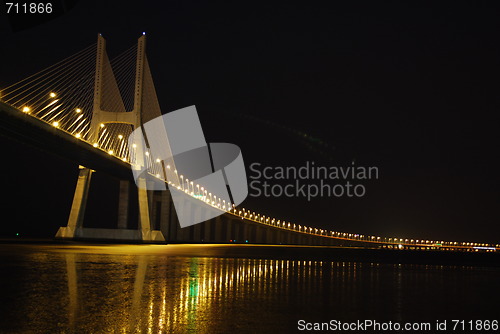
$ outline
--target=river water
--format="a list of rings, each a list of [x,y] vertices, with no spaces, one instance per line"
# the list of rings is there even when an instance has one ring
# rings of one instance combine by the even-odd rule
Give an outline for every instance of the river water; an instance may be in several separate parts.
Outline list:
[[[253,246],[238,246],[238,257],[232,256],[235,249],[233,245],[98,245],[73,244],[0,244],[0,282],[2,289],[0,309],[0,332],[5,333],[235,333],[287,333],[297,331],[300,319],[307,323],[336,321],[347,322],[370,319],[380,322],[430,322],[460,320],[500,320],[500,269],[494,268],[428,265],[391,264],[294,259],[273,259],[272,250],[268,258],[253,258]]]

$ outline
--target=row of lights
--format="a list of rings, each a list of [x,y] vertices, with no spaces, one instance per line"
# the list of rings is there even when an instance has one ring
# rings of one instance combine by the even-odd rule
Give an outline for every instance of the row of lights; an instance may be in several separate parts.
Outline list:
[[[25,106],[20,110],[25,113],[29,113],[31,112],[31,108],[29,106]],[[54,127],[58,128],[60,125],[61,124],[57,121],[53,121],[52,124]],[[48,94],[50,98],[54,98],[58,95],[56,93],[52,92]],[[75,112],[77,113],[81,113],[83,109],[79,108],[75,108]],[[74,136],[80,139],[81,135],[82,134],[78,133]]]
[[[31,112],[31,108],[29,106],[25,106],[22,108],[22,112],[26,113],[30,113]],[[49,95],[50,98],[54,98],[58,95],[56,93],[52,92],[50,92]],[[78,108],[77,110],[79,110]]]
[[[31,112],[31,108],[29,106],[25,106],[21,109],[24,113],[28,114]],[[58,129],[61,125],[59,121],[55,120],[50,124]],[[57,97],[57,94],[54,92],[50,92],[48,97],[52,98],[52,99]],[[79,139],[83,139],[81,132],[74,134],[75,137]],[[80,114],[83,110],[80,108],[75,108],[75,113]],[[96,148],[100,147],[98,143],[94,143],[92,146]],[[115,151],[111,150],[106,151],[111,155],[113,155]],[[118,139],[122,140],[124,135],[120,134],[119,133],[118,138]],[[105,125],[101,123],[99,127],[104,128]],[[128,160],[124,157],[121,159],[126,162]]]
[[[234,208],[229,210],[229,212],[243,219],[247,219],[256,222],[287,229],[309,234],[338,238],[356,241],[364,241],[378,243],[406,244],[411,245],[434,246],[463,247],[493,247],[500,248],[499,244],[494,245],[486,243],[460,242],[453,242],[413,239],[391,238],[376,236],[367,236],[356,234],[342,232],[338,232],[293,224],[289,222],[288,223],[258,214],[252,213],[243,209]]]
[[[284,222],[262,215],[253,213],[251,214],[243,208],[239,209],[227,203],[227,212],[245,219],[257,222],[310,234],[327,236],[357,241],[363,241],[385,243],[422,245],[426,246],[430,245],[447,246],[480,246],[487,247],[492,245],[486,243],[458,242],[451,242],[413,239],[391,238],[376,236],[367,236],[356,234],[331,231]],[[186,193],[207,203],[212,206],[226,210],[226,201],[219,198],[217,201],[217,197],[196,183],[197,194],[194,190],[196,186],[186,178],[184,183],[184,176],[180,174],[181,184],[177,186],[177,190],[182,190]],[[160,163],[161,159],[156,159],[156,163]],[[144,155],[149,156],[149,152],[146,151]],[[175,186],[176,185],[168,180],[168,183]],[[160,174],[154,175],[160,179]],[[166,169],[171,169],[168,164]],[[189,189],[190,184],[193,190]],[[183,186],[186,182],[187,187]],[[177,175],[177,170],[174,171]],[[500,248],[500,245],[495,246]]]

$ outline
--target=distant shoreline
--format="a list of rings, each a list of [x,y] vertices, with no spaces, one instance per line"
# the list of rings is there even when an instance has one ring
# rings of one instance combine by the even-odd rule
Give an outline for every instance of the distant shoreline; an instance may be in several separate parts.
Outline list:
[[[55,252],[79,252],[104,253],[134,255],[159,255],[183,257],[209,257],[232,258],[300,260],[346,262],[385,263],[400,264],[438,265],[500,267],[500,253],[472,252],[459,252],[428,250],[417,250],[375,249],[347,247],[280,245],[234,244],[166,244],[160,245],[104,242],[65,241],[50,239],[0,239],[0,253],[12,251],[28,251],[39,245],[40,251]]]

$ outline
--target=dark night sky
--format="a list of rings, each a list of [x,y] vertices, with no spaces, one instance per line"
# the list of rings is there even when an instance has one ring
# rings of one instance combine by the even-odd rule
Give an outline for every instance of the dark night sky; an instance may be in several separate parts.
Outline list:
[[[110,57],[130,47],[144,30],[148,36],[148,55],[163,113],[193,104],[197,107],[208,142],[233,142],[241,147],[246,165],[256,162],[273,166],[304,165],[306,161],[315,161],[317,165],[342,166],[355,161],[357,165],[379,167],[380,179],[365,183],[368,194],[363,198],[284,199],[247,198],[243,206],[295,222],[349,232],[415,238],[500,242],[498,154],[500,47],[500,2],[353,2],[349,4],[289,3],[161,1],[155,2],[80,1],[70,12],[56,19],[31,29],[13,33],[2,20],[0,87],[19,80],[72,54],[94,42],[98,31],[106,38]],[[6,196],[3,200],[4,211],[17,213],[11,224],[5,223],[3,234],[22,232],[51,236],[67,217],[77,173],[76,165],[1,138],[7,160],[2,164],[3,182]],[[89,219],[98,220],[104,205],[95,204]],[[94,202],[104,203],[112,195],[103,190]]]

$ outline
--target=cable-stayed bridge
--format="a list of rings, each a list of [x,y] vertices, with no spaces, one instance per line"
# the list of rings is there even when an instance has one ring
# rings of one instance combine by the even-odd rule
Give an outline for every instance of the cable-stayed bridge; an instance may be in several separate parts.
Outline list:
[[[80,165],[79,174],[67,225],[58,230],[56,237],[71,239],[111,239],[150,242],[208,242],[354,246],[399,249],[456,251],[481,251],[492,252],[500,249],[500,245],[473,242],[411,239],[369,235],[327,230],[281,220],[259,212],[235,206],[203,186],[185,178],[181,170],[177,170],[174,159],[163,160],[147,151],[140,152],[126,140],[134,130],[142,127],[145,123],[162,115],[146,54],[146,35],[141,36],[137,44],[110,61],[107,54],[105,39],[99,34],[96,43],[65,59],[8,87],[0,88],[0,98],[1,132],[27,143],[66,157]],[[98,170],[120,179],[117,229],[89,228],[84,226],[84,216],[92,175]],[[134,191],[131,168],[139,155],[146,165],[147,174],[158,182],[165,183],[211,210],[221,210],[222,215],[193,226],[181,228],[173,206],[170,190],[154,191],[141,187]],[[138,229],[131,228],[129,205],[130,200],[136,201],[138,208]]]

